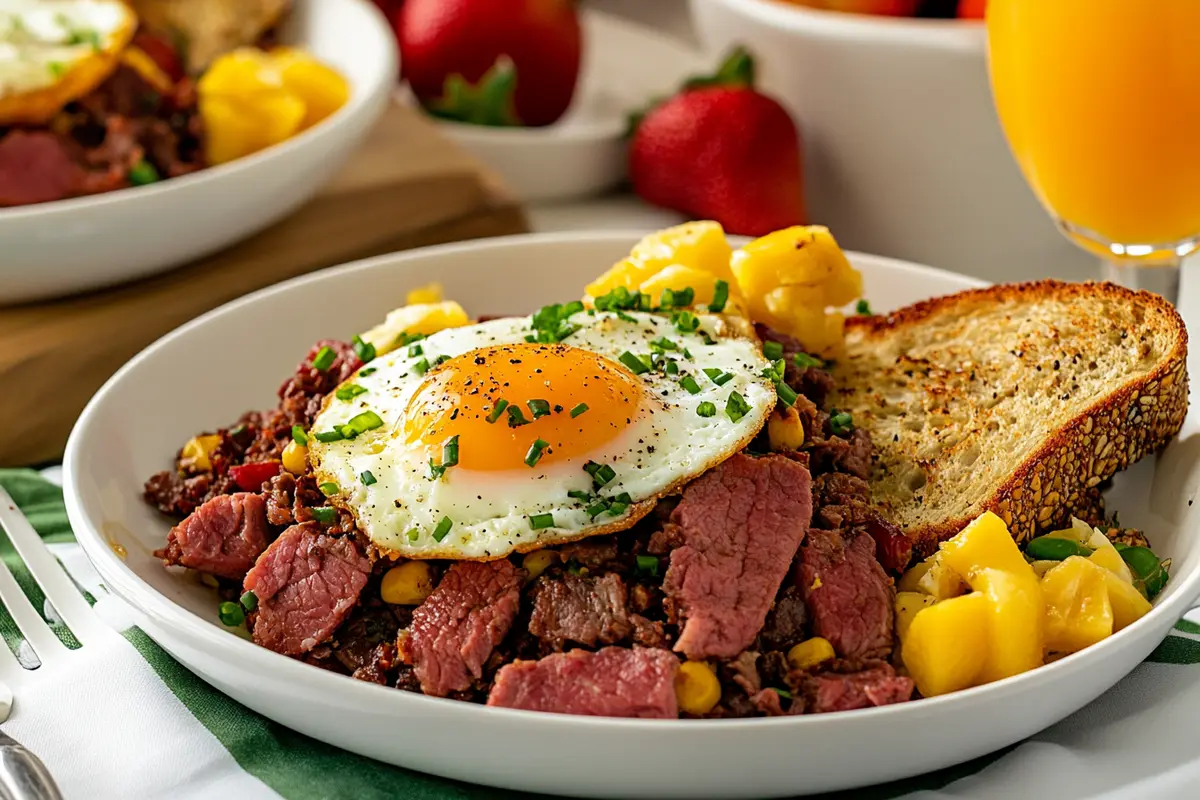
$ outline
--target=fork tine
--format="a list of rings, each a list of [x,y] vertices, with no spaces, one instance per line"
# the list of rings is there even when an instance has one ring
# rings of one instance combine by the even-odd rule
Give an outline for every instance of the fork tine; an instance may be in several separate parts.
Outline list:
[[[0,599],[21,632],[44,664],[49,660],[69,652],[57,638],[26,596],[4,562],[0,558]]]
[[[77,588],[47,548],[35,530],[4,489],[0,486],[0,523],[20,556],[60,616],[81,643],[85,644],[95,633],[100,623]]]

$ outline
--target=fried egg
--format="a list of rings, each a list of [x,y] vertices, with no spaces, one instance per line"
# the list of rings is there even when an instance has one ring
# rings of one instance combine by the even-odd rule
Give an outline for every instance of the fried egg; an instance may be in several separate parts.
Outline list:
[[[122,0],[0,0],[0,126],[16,124],[45,124],[66,104],[90,92],[106,79],[116,67],[120,53],[131,39],[137,24],[136,14]]]
[[[576,329],[558,343],[535,342],[533,317],[503,319],[442,331],[376,358],[327,398],[309,433],[309,456],[318,480],[331,502],[353,513],[361,529],[384,552],[410,558],[489,559],[630,527],[653,508],[656,500],[741,450],[761,430],[777,400],[770,367],[755,339],[739,337],[715,314],[691,317],[697,328],[683,334],[668,315],[635,312],[579,311],[567,320]]]

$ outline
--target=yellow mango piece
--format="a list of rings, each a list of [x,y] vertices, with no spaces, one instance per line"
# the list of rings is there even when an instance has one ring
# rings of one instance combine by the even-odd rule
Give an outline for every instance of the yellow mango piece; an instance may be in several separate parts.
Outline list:
[[[294,48],[276,48],[270,54],[279,70],[283,86],[305,102],[306,113],[300,129],[306,129],[322,121],[337,111],[350,99],[350,87],[345,78],[336,70],[324,64],[305,52]]]
[[[772,328],[796,338],[808,353],[827,357],[835,356],[839,352],[844,336],[844,316],[839,312],[827,312],[822,299],[823,289],[804,286],[786,286],[773,289],[760,296],[748,296],[748,303],[752,319],[766,324]]]
[[[901,658],[922,695],[930,697],[967,688],[978,683],[988,657],[990,609],[986,598],[979,592],[939,602],[916,613],[901,638]]]
[[[284,88],[282,74],[276,61],[264,51],[249,46],[231,51],[215,59],[198,81],[197,88],[200,95],[248,96],[258,91]]]
[[[938,600],[922,592],[913,592],[897,591],[894,601],[894,607],[896,631],[897,636],[903,639],[912,621],[919,611],[935,604]]]
[[[635,290],[644,282],[655,274],[657,267],[649,267],[635,262],[629,259],[622,259],[586,287],[585,291],[588,296],[595,297],[600,297],[619,287]]]
[[[853,296],[837,301],[854,282],[850,276],[857,273],[827,228],[820,226],[794,226],[767,235],[749,243],[733,253],[731,267],[744,296],[753,297],[780,286],[804,286],[821,288],[823,305],[841,305],[852,300]],[[861,274],[857,285],[861,294]]]
[[[1108,570],[1126,582],[1132,584],[1133,576],[1128,566],[1107,536],[1099,530],[1094,530],[1086,544],[1095,550],[1089,558],[1092,562]]]
[[[929,568],[917,579],[918,589],[939,600],[955,597],[967,593],[968,587],[962,576],[944,564],[939,552],[926,560],[929,564]]]
[[[412,290],[406,294],[406,305],[440,303],[444,298],[444,291],[442,285],[436,282],[432,282]]]
[[[429,335],[444,329],[458,327],[471,324],[467,314],[458,303],[451,301],[444,301],[439,303],[407,305],[392,311],[383,322],[361,335],[362,340],[375,346],[378,355],[382,355],[396,348],[402,334],[420,334]]]
[[[1114,616],[1109,597],[1108,583],[1109,571],[1082,556],[1071,556],[1046,573],[1040,583],[1046,606],[1045,647],[1049,651],[1066,654],[1075,652],[1098,642],[1112,634],[1114,625]]]
[[[843,306],[861,297],[863,293],[863,279],[862,274],[851,266],[847,259],[844,264],[835,269],[829,280],[825,284],[825,298],[828,304],[834,306]]]
[[[982,593],[989,605],[989,654],[981,677],[984,682],[997,680],[1035,668],[1043,663],[1043,649],[1045,605],[1036,573],[1026,561],[1002,520],[992,512],[986,512],[951,539],[941,545],[940,552],[943,563],[964,578],[973,591]]]
[[[929,572],[933,565],[932,560],[927,559],[918,563],[904,572],[897,582],[896,587],[897,592],[918,592],[922,591],[920,584],[921,579]]]
[[[1110,603],[1113,615],[1113,632],[1119,631],[1136,621],[1151,610],[1152,605],[1132,584],[1109,572],[1106,577]]]
[[[659,305],[664,289],[678,290],[692,288],[694,292],[693,305],[711,303],[714,296],[716,279],[712,274],[695,268],[679,265],[672,265],[663,268],[639,286],[639,291],[650,295],[652,305]]]
[[[263,91],[248,99],[229,96],[199,96],[199,107],[205,126],[206,159],[212,164],[221,164],[251,154],[288,139],[297,131],[304,115],[304,104],[284,91]]]
[[[672,265],[681,265],[706,272],[718,279],[727,280],[733,290],[735,284],[730,265],[732,250],[719,223],[711,221],[697,221],[671,227],[644,237],[631,251],[630,259],[655,272]]]

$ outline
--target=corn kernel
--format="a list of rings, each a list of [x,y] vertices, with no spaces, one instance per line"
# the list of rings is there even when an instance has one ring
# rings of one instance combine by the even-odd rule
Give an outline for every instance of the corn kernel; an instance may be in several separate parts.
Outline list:
[[[307,467],[307,448],[293,440],[287,444],[283,451],[281,458],[283,468],[295,475],[300,475],[304,473]]]
[[[439,303],[443,301],[444,297],[442,284],[433,282],[419,287],[410,291],[406,295],[406,305]]]
[[[420,605],[433,591],[432,573],[428,563],[413,560],[393,567],[383,576],[379,593],[385,602],[396,605]]]
[[[531,552],[525,555],[522,560],[522,567],[527,572],[530,579],[536,578],[553,564],[560,560],[559,555],[556,551],[543,549]]]
[[[681,711],[694,715],[704,715],[713,709],[722,696],[720,684],[712,668],[706,662],[689,661],[681,665],[676,675],[674,683],[678,706]]]
[[[210,455],[221,442],[221,436],[213,434],[193,437],[183,447],[180,456],[181,460],[194,469],[204,471],[212,468]]]
[[[788,651],[787,660],[794,670],[808,670],[834,658],[835,653],[830,641],[820,637],[813,637],[794,646]]]
[[[805,439],[805,433],[803,425],[795,408],[788,408],[781,412],[777,409],[771,413],[768,423],[768,438],[771,450],[775,452],[801,449]]]

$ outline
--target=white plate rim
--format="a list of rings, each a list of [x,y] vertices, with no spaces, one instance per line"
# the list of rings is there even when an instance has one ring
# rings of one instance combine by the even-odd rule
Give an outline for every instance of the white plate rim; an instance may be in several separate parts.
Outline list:
[[[1170,618],[1172,626],[1191,606],[1200,593],[1200,565],[1188,574],[1174,576],[1169,595],[1158,602],[1146,616],[1100,643],[1026,673],[946,695],[880,707],[817,715],[709,720],[646,720],[580,716],[497,708],[424,695],[360,681],[280,655],[213,626],[154,590],[112,551],[99,527],[90,522],[76,489],[77,475],[88,468],[82,446],[86,431],[108,393],[149,354],[230,311],[302,285],[380,268],[407,269],[428,257],[484,248],[521,247],[536,243],[611,242],[633,243],[647,231],[591,231],[516,235],[430,247],[361,260],[295,278],[246,295],[194,319],[151,344],[115,373],[89,402],[72,431],[63,460],[64,501],[76,537],[108,588],[160,626],[185,630],[186,635],[203,643],[228,662],[237,661],[239,668],[263,671],[298,689],[338,691],[339,697],[365,707],[389,702],[401,711],[405,706],[449,716],[487,714],[511,719],[513,723],[567,731],[583,726],[596,729],[687,732],[693,736],[722,735],[730,729],[798,729],[819,725],[866,726],[896,715],[921,716],[954,704],[966,711],[973,705],[1018,698],[1042,684],[1055,681],[1119,650],[1137,634]],[[911,262],[850,251],[848,256],[927,276],[948,277],[985,287],[986,282]]]

